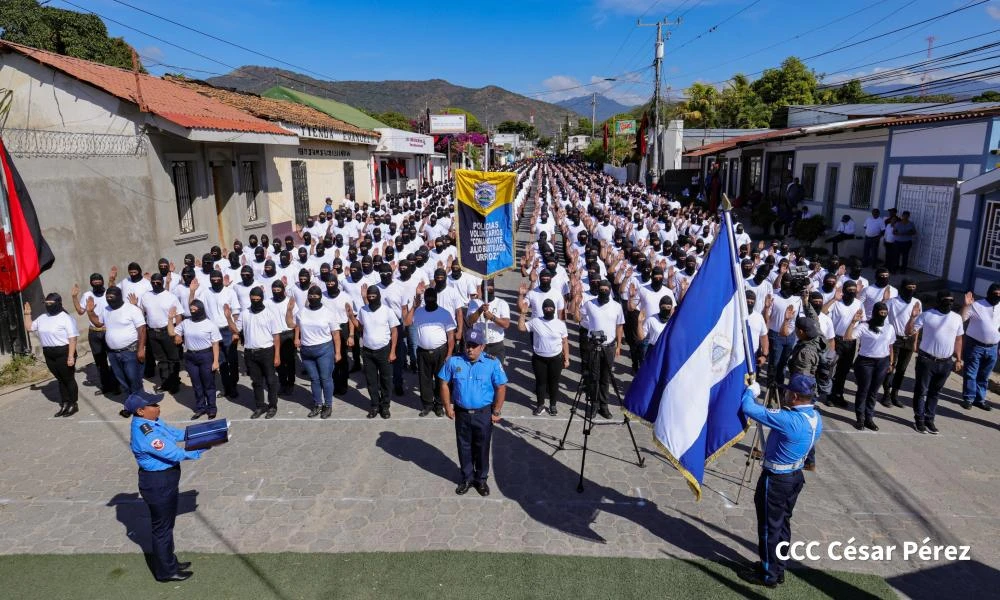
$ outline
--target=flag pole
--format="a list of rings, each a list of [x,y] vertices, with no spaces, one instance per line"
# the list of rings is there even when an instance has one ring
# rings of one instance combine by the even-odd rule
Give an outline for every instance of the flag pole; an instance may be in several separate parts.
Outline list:
[[[737,306],[742,324],[741,332],[743,340],[746,366],[748,370],[747,378],[747,385],[753,384],[755,377],[755,365],[754,354],[747,333],[748,312],[746,302],[746,292],[745,283],[739,263],[733,225],[731,215],[732,205],[727,194],[722,193],[722,204],[726,233],[730,242],[731,266],[735,278],[740,300]]]

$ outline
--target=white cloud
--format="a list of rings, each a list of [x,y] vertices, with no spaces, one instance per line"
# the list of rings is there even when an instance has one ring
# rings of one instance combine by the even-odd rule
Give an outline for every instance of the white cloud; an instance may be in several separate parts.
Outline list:
[[[592,74],[585,83],[574,77],[566,75],[554,75],[542,81],[542,87],[548,91],[532,94],[537,99],[548,102],[553,102],[590,95],[596,92],[606,97],[626,105],[636,105],[647,101],[651,92],[651,84],[644,81],[641,74],[633,73],[619,78],[615,81],[607,81],[603,78]]]
[[[165,57],[164,51],[160,47],[153,45],[138,48],[137,52],[144,59],[156,62],[162,61]]]
[[[993,4],[986,6],[986,12],[992,19],[996,20],[1000,20],[1000,6]]]

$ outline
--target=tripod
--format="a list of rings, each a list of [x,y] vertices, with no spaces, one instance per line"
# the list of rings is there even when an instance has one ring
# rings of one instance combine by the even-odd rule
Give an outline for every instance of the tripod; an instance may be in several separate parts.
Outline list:
[[[744,470],[740,482],[735,502],[738,506],[741,494],[746,484],[751,484],[755,462],[763,459],[765,438],[762,425],[759,423],[755,423],[754,433],[750,443],[750,447],[747,452],[746,460]],[[776,385],[769,383],[765,394],[764,405],[768,408],[772,408],[779,405],[778,398],[778,390]]]
[[[556,451],[564,449],[566,439],[574,417],[577,413],[581,398],[586,389],[586,409],[582,411],[584,441],[578,483],[576,490],[581,494],[584,490],[584,473],[588,448],[588,440],[594,425],[594,418],[597,389],[599,382],[599,373],[592,368],[595,364],[611,373],[611,366],[605,354],[601,345],[591,341],[588,356],[589,373],[584,374],[591,379],[578,388],[570,411],[570,415],[563,435]],[[622,398],[615,380],[612,376],[611,381],[612,387],[623,415],[623,424],[627,427],[632,444],[637,457],[637,465],[643,469],[645,465],[645,459],[640,454],[628,416],[624,409]]]

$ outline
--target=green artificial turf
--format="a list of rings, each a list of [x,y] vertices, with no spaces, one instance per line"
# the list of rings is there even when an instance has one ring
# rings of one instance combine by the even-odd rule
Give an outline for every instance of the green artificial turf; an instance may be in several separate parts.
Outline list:
[[[241,555],[182,553],[179,558],[192,561],[195,575],[186,582],[165,584],[154,581],[141,554],[0,555],[0,597],[15,599],[116,599],[141,600],[159,598],[209,599],[310,598],[434,599],[463,598],[478,600],[544,598],[589,598],[661,600],[671,598],[883,598],[897,597],[883,579],[873,575],[805,569],[788,572],[785,584],[774,590],[748,585],[737,578],[732,566],[703,560],[607,558],[472,552],[431,551],[406,553],[299,554],[285,553]]]

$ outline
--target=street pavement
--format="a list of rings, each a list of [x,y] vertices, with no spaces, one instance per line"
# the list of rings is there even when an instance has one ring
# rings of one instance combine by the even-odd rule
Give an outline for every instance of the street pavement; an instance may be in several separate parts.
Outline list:
[[[656,558],[705,558],[742,565],[756,559],[756,520],[752,496],[759,462],[736,504],[751,433],[707,470],[704,498],[698,503],[681,476],[657,452],[647,425],[631,424],[646,466],[640,469],[618,407],[613,421],[600,420],[589,439],[584,492],[576,492],[583,439],[581,418],[572,420],[564,450],[557,450],[579,382],[577,359],[564,374],[559,416],[531,416],[532,380],[529,341],[516,330],[516,318],[507,337],[509,386],[502,424],[494,430],[490,497],[454,495],[458,472],[453,424],[445,418],[417,417],[416,375],[406,374],[406,396],[393,398],[392,419],[365,419],[368,403],[362,373],[353,373],[350,393],[335,401],[331,420],[308,419],[308,381],[300,379],[294,397],[280,400],[277,418],[250,420],[252,397],[247,376],[241,376],[239,401],[220,400],[220,416],[231,420],[233,441],[183,465],[181,512],[176,528],[177,550],[228,553],[465,550]],[[940,436],[922,435],[912,429],[910,409],[878,409],[879,432],[856,432],[851,411],[822,408],[826,429],[818,447],[819,471],[808,474],[793,520],[793,540],[819,540],[824,558],[805,565],[881,574],[906,597],[967,596],[995,591],[1000,583],[1000,477],[994,463],[1000,411],[962,410],[958,405],[960,378],[951,375],[939,409]],[[132,553],[149,548],[148,513],[137,493],[136,467],[128,448],[129,422],[117,415],[121,401],[93,395],[93,387],[81,386],[80,412],[72,418],[51,418],[58,405],[55,381],[0,395],[0,435],[4,450],[0,478],[0,553]],[[898,547],[890,562],[835,561],[825,556],[825,545],[836,540],[848,544],[892,544]],[[924,542],[931,545],[971,545],[970,561],[901,559],[903,542]],[[194,403],[185,374],[182,393],[163,402],[163,419],[183,427]],[[497,291],[516,310],[517,272],[499,277]],[[617,382],[623,394],[631,378],[624,361],[616,364]],[[913,386],[911,366],[903,396],[908,400]]]

